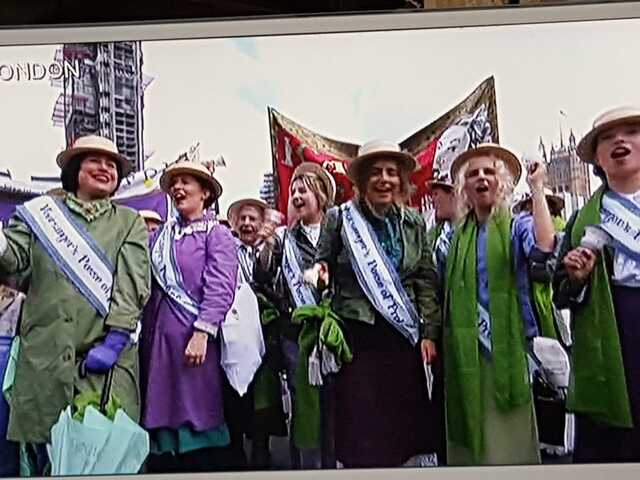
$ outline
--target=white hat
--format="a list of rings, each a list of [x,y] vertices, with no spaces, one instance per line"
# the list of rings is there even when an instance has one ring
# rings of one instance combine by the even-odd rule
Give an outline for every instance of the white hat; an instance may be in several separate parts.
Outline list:
[[[577,152],[581,160],[588,163],[595,163],[595,155],[597,138],[604,130],[617,125],[631,123],[640,123],[640,108],[632,106],[624,106],[609,110],[601,114],[594,120],[592,129],[581,139],[577,147]]]
[[[219,182],[215,179],[210,171],[203,165],[196,162],[185,160],[180,160],[167,167],[161,176],[159,183],[162,189],[165,193],[169,194],[171,180],[175,175],[185,173],[200,178],[206,182],[212,194],[212,200],[213,202],[221,196],[223,190]]]
[[[125,157],[119,153],[117,147],[110,139],[96,135],[88,135],[77,138],[73,145],[59,154],[56,159],[57,165],[62,169],[65,167],[69,160],[79,154],[93,152],[106,154],[118,162],[122,168],[123,176],[127,175],[132,169],[131,162]]]
[[[383,157],[397,161],[400,167],[410,172],[414,170],[416,166],[416,162],[413,156],[407,152],[401,150],[400,145],[386,140],[373,140],[362,145],[358,151],[358,156],[349,163],[347,169],[347,173],[350,179],[355,182],[362,173],[363,166],[370,161]]]
[[[485,143],[473,148],[472,148],[460,154],[454,161],[451,166],[451,176],[455,179],[461,167],[471,159],[483,155],[493,155],[503,161],[511,173],[514,179],[514,185],[518,183],[522,172],[522,168],[520,162],[515,154],[508,149],[497,144],[491,143]]]

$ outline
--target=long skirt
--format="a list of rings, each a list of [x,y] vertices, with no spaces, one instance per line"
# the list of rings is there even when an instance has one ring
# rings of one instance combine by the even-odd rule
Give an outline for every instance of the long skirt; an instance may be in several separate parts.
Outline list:
[[[585,415],[576,415],[576,434],[574,456],[574,463],[640,462],[640,323],[638,315],[640,308],[640,288],[612,286],[612,293],[620,340],[628,393],[633,420],[635,427],[631,429],[611,427],[597,422]]]
[[[355,320],[347,321],[347,339],[353,351],[353,362],[343,365],[336,378],[336,413],[336,457],[345,467],[362,468],[399,467],[415,455],[436,453],[439,460],[443,460],[444,428],[442,376],[438,367],[434,373],[436,377],[432,401],[428,396],[425,374],[418,346],[414,347],[382,317],[377,315],[374,326]]]
[[[481,355],[480,368],[484,411],[482,416],[484,420],[483,430],[484,442],[484,452],[480,465],[527,465],[540,463],[540,458],[537,429],[533,401],[507,412],[500,411],[496,405],[495,394],[494,374],[491,362]],[[448,465],[453,466],[472,465],[476,464],[468,448],[448,440],[447,447]],[[447,415],[454,415],[458,413],[447,411]]]

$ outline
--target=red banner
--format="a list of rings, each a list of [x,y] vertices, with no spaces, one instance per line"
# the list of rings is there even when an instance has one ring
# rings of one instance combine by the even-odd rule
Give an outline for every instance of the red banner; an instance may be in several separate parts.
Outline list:
[[[401,147],[415,156],[418,163],[418,167],[411,178],[416,190],[411,203],[417,207],[422,207],[427,193],[426,182],[433,177],[434,171],[447,172],[454,158],[464,151],[481,143],[490,141],[499,142],[494,78],[490,77],[481,84],[465,99],[439,118],[401,142]],[[334,140],[320,135],[287,118],[272,108],[268,108],[271,134],[273,165],[276,178],[276,208],[286,214],[289,194],[289,185],[293,171],[302,161],[310,161],[320,164],[333,175],[337,186],[336,203],[341,203],[351,198],[353,191],[351,183],[346,175],[346,164],[357,155],[358,145]]]

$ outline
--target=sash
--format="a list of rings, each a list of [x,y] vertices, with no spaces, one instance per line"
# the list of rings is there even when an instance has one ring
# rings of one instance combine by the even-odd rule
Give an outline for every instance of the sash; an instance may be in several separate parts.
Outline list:
[[[616,249],[622,251],[635,262],[640,263],[640,208],[631,200],[622,196],[610,190],[604,194],[602,199],[601,214],[602,221],[601,226],[613,239]]]
[[[17,207],[16,213],[32,230],[49,256],[81,294],[102,317],[106,317],[110,308],[114,268],[103,250],[83,225],[72,216],[61,200],[44,195]]]
[[[284,238],[284,248],[282,266],[282,271],[297,308],[306,305],[316,305],[315,295],[309,285],[303,279],[303,273],[300,267],[300,252],[295,242],[287,232]]]
[[[253,283],[253,276],[255,257],[253,247],[247,247],[244,245],[238,246],[238,261],[241,273],[244,281],[248,283]],[[248,258],[251,256],[252,258]]]
[[[492,350],[492,341],[491,322],[491,318],[489,312],[485,309],[483,305],[478,302],[477,304],[478,318],[478,337],[480,345],[485,352],[490,357]]]
[[[184,284],[182,276],[177,263],[173,232],[177,224],[176,219],[171,219],[166,222],[158,236],[151,252],[152,267],[152,271],[157,282],[169,297],[172,300],[180,307],[191,315],[197,317],[199,313],[199,305],[187,292],[183,287]]]
[[[384,318],[414,345],[418,343],[420,318],[402,285],[399,277],[379,243],[369,224],[365,219],[354,201],[348,201],[341,206],[343,217],[342,235],[344,244],[348,249],[352,267],[355,273],[360,286],[371,303]]]

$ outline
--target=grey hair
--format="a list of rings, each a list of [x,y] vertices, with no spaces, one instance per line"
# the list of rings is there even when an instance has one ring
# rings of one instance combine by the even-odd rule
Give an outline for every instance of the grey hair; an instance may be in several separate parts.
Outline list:
[[[498,183],[496,195],[496,201],[492,208],[490,217],[499,211],[510,211],[510,207],[512,203],[514,187],[514,177],[507,167],[504,161],[495,156],[490,154],[489,156],[493,161],[496,172]],[[469,161],[460,168],[455,180],[455,191],[458,199],[457,206],[459,218],[464,218],[473,208],[464,188],[465,184],[465,176],[468,169]]]

